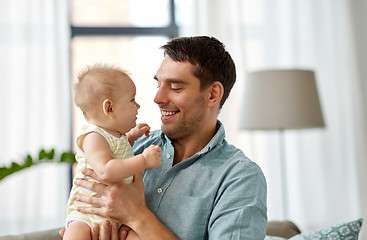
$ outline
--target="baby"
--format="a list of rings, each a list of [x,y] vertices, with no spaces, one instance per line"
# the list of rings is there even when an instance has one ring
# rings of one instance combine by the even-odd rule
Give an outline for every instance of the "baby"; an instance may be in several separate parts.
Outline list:
[[[79,74],[78,78],[78,82],[75,86],[75,93],[74,100],[76,105],[81,109],[88,124],[84,126],[80,134],[76,139],[77,150],[76,159],[78,164],[75,178],[86,178],[90,181],[101,183],[92,178],[84,176],[80,171],[84,168],[92,168],[95,172],[100,180],[104,182],[111,182],[122,181],[130,184],[133,180],[133,175],[142,171],[147,168],[153,168],[161,165],[161,150],[159,146],[150,146],[144,150],[142,154],[134,156],[131,146],[135,140],[144,134],[149,135],[149,126],[145,124],[136,125],[137,114],[140,107],[135,100],[136,88],[132,80],[124,71],[112,66],[102,65],[94,65]],[[76,239],[80,240],[91,239],[90,230],[93,224],[100,224],[104,221],[113,221],[100,216],[83,214],[76,210],[78,206],[85,206],[86,204],[73,200],[72,197],[75,193],[80,193],[90,195],[97,195],[95,193],[83,188],[74,185],[71,191],[67,206],[66,230],[64,235],[64,239]]]

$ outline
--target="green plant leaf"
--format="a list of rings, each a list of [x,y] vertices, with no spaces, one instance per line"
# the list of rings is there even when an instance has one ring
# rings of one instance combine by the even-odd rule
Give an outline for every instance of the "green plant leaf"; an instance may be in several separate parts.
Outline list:
[[[9,167],[3,166],[5,167],[0,167],[0,181],[6,177],[12,174],[21,170],[38,164],[38,163],[50,160],[54,160],[56,162],[63,162],[72,164],[72,163],[76,162],[75,159],[75,155],[72,151],[63,152],[59,157],[55,157],[55,149],[52,149],[48,151],[44,150],[46,149],[41,149],[38,155],[38,161],[34,161],[31,155],[28,154],[23,161],[23,163],[13,162],[11,163]]]
[[[25,167],[29,167],[33,165],[34,164],[33,161],[32,157],[29,155],[27,155],[25,162]]]
[[[0,180],[1,180],[7,176],[9,175],[9,171],[11,171],[9,169],[5,167],[1,167],[0,170]]]
[[[67,162],[72,164],[77,161],[75,159],[75,154],[72,152],[65,152],[61,155],[60,160],[62,162]]]
[[[50,160],[54,159],[55,151],[56,150],[52,149],[48,152],[45,151],[47,150],[42,149],[39,153],[39,160],[41,160],[45,159]]]

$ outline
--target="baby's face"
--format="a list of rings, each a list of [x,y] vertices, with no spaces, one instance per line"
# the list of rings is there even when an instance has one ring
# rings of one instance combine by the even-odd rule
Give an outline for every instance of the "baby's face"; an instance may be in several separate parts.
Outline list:
[[[123,134],[127,133],[129,131],[136,126],[136,122],[138,111],[140,105],[135,101],[136,89],[135,85],[130,78],[125,77],[122,82],[120,80],[117,87],[116,85],[117,93],[113,103],[114,117],[114,124],[115,130]]]

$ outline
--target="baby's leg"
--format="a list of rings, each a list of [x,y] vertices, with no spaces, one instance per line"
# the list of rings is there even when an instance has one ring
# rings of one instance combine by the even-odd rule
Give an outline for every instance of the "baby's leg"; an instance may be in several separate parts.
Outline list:
[[[70,223],[66,230],[64,235],[63,240],[91,240],[90,228],[89,225],[83,222],[80,222],[77,221]]]

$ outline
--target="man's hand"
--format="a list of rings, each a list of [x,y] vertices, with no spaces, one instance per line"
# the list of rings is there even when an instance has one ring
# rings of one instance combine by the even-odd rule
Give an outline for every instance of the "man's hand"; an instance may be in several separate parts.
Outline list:
[[[129,239],[138,239],[139,237],[142,239],[165,239],[169,240],[178,239],[146,206],[144,192],[144,185],[142,179],[142,173],[134,175],[134,182],[130,184],[125,184],[121,182],[109,183],[101,181],[104,184],[100,184],[81,179],[76,180],[75,184],[95,192],[100,195],[100,197],[77,194],[74,197],[75,200],[90,204],[92,205],[88,207],[78,207],[77,211],[88,214],[95,214],[109,218],[132,228],[129,232],[120,232],[120,237],[126,237]],[[115,236],[113,227],[111,232],[104,232],[104,227],[102,224],[102,240],[106,240]],[[83,169],[82,172],[85,175],[100,181],[92,169]],[[95,232],[93,236],[99,236]]]
[[[95,224],[91,229],[91,239],[93,240],[126,240],[128,232],[125,228],[119,231],[118,224],[115,222],[112,223],[112,226],[110,226],[110,222],[109,221],[105,221],[102,225],[101,234],[101,238],[99,239],[99,232],[100,230],[99,225]],[[65,229],[60,229],[59,232],[60,236],[63,237],[65,233]]]
[[[101,182],[104,184],[100,184],[81,179],[75,180],[75,184],[95,192],[100,195],[100,197],[77,194],[74,197],[75,200],[92,205],[88,207],[79,207],[76,209],[80,212],[88,214],[94,214],[106,217],[129,226],[136,220],[135,216],[143,209],[146,208],[144,192],[144,186],[141,173],[134,176],[134,182],[130,184],[126,184],[121,182],[109,183]],[[94,171],[90,169],[83,169],[82,172],[85,175],[100,181]]]

